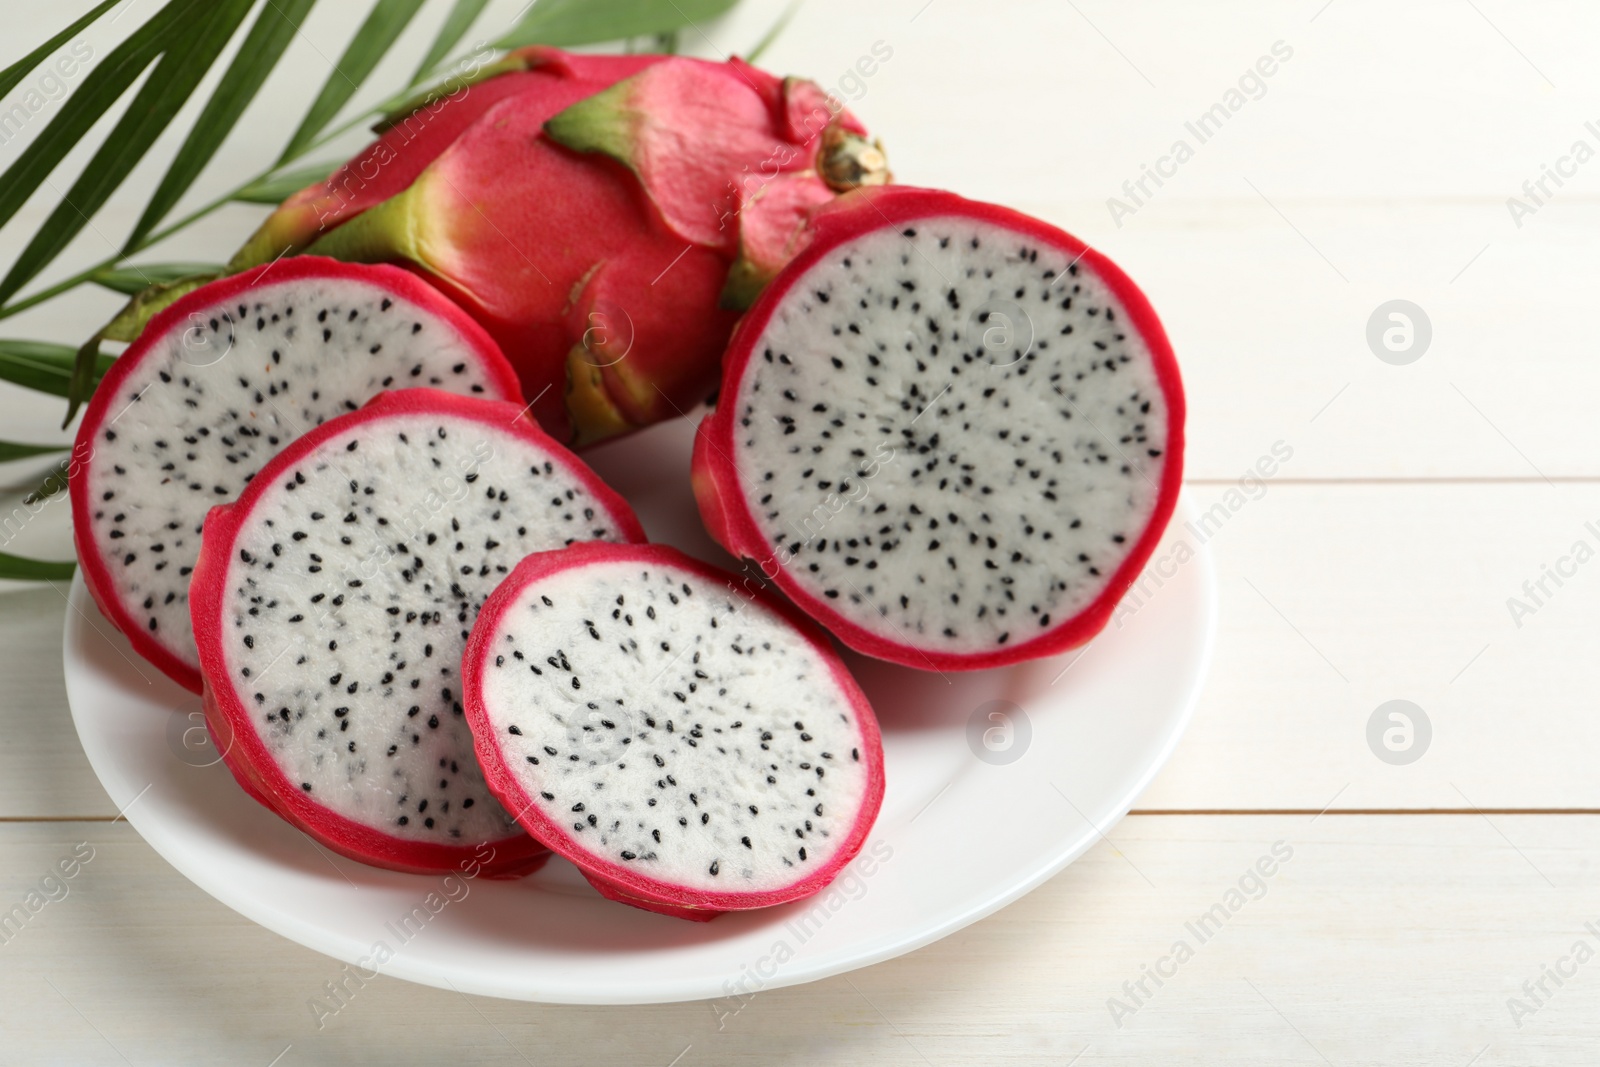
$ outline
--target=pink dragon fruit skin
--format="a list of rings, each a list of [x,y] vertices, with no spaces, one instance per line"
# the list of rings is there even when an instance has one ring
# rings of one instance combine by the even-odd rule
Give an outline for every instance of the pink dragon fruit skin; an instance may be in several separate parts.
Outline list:
[[[404,142],[403,120],[331,178],[291,197],[241,251],[234,267],[300,249],[345,260],[396,263],[420,273],[462,305],[504,348],[541,423],[558,439],[587,444],[687,412],[716,387],[721,354],[739,312],[797,248],[809,212],[845,188],[888,180],[881,152],[865,142],[860,124],[811,82],[776,77],[735,59],[725,63],[663,56],[573,56],[550,49],[529,49],[507,58],[525,66],[474,85],[430,117],[420,134]]]
[[[229,269],[238,271],[305,248],[323,232],[402,191],[467,128],[495,104],[511,96],[527,93],[552,115],[564,107],[601,90],[663,58],[658,55],[574,55],[541,45],[515,51],[467,76],[445,93],[381,128],[381,136],[327,177],[288,197],[235,255]]]

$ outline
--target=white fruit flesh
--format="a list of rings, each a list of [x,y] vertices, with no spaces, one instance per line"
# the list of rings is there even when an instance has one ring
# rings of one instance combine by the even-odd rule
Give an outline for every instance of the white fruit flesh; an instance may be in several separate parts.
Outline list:
[[[1098,599],[1155,514],[1167,451],[1168,411],[1147,346],[1105,283],[1064,251],[989,222],[951,216],[869,233],[832,250],[795,282],[759,338],[733,404],[740,489],[775,559],[810,596],[885,641],[935,652],[980,653],[1040,636]]]
[[[191,668],[199,666],[189,619],[188,587],[207,510],[235,498],[258,469],[293,439],[330,418],[352,411],[387,387],[425,386],[498,399],[479,357],[454,329],[436,316],[373,285],[348,279],[303,278],[262,286],[200,314],[162,338],[112,399],[111,416],[97,434],[88,471],[93,539],[110,572],[116,596],[143,630]]]
[[[456,416],[420,412],[360,418],[282,472],[251,508],[238,531],[226,578],[222,640],[228,675],[259,736],[289,783],[337,814],[400,838],[466,844],[514,834],[515,825],[487,791],[461,707],[460,661],[468,633],[485,598],[523,556],[578,541],[627,539],[560,458],[506,429]]]
[[[868,785],[860,722],[818,649],[781,617],[722,583],[659,564],[613,561],[566,569],[527,585],[497,622],[483,672],[483,699],[497,748],[533,803],[579,849],[645,877],[694,890],[755,893],[795,883],[826,866],[855,826]]]

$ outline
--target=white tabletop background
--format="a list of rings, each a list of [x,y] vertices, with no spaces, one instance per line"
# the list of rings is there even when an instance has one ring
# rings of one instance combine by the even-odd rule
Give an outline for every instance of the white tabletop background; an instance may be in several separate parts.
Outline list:
[[[1583,542],[1600,549],[1600,369],[1600,159],[1599,7],[1574,0],[1332,0],[1112,3],[1107,0],[810,0],[763,62],[834,86],[879,41],[893,54],[851,94],[855,111],[885,140],[898,178],[1010,204],[1074,231],[1118,260],[1145,289],[1168,326],[1190,393],[1188,495],[1202,510],[1222,500],[1231,516],[1211,540],[1222,594],[1215,661],[1191,728],[1168,766],[1106,842],[1022,901],[930,948],[844,977],[762,994],[723,1020],[707,1002],[639,1008],[551,1007],[467,997],[380,977],[320,1030],[306,1003],[341,965],[255,926],[194,888],[115,815],[80,750],[65,701],[60,653],[65,584],[0,589],[0,906],[15,902],[80,841],[95,852],[61,899],[0,948],[0,1063],[293,1065],[426,1063],[707,1065],[1189,1063],[1499,1065],[1593,1063],[1600,1015],[1600,731],[1600,563],[1578,565],[1519,619],[1506,603]],[[367,5],[326,2],[187,202],[199,203],[270,162]],[[1278,841],[1292,851],[1264,891],[1124,1018],[1107,1007]],[[1203,114],[1273,49],[1290,57],[1141,205],[1123,191]],[[127,231],[182,134],[172,130],[45,280],[107,255]],[[1,324],[0,334],[78,343],[117,307],[114,295],[87,289]],[[1431,324],[1431,345],[1409,366],[1382,362],[1365,340],[1370,315],[1394,298],[1415,302]],[[1423,708],[1433,732],[1423,758],[1401,766],[1378,759],[1366,738],[1373,710],[1396,698]],[[237,205],[152,253],[151,259],[218,259],[237,245],[263,211]],[[19,57],[90,5],[7,2],[0,65]],[[730,17],[684,36],[686,51],[716,58],[754,43],[780,5],[750,0]],[[0,385],[0,438],[61,441],[59,401]],[[0,263],[13,257],[88,157],[82,150],[0,235]],[[56,559],[70,556],[68,504],[54,502],[7,549]],[[405,74],[447,5],[432,4],[358,100]],[[1293,455],[1243,502],[1226,494],[1274,445]],[[43,466],[0,466],[0,513],[10,513]],[[133,16],[84,35],[100,57],[156,4],[136,0]],[[1559,164],[1569,175],[1533,202],[1523,186]],[[3,166],[44,123],[43,114],[0,151]],[[503,26],[518,5],[497,2],[480,26]],[[1114,219],[1109,197],[1138,208]]]

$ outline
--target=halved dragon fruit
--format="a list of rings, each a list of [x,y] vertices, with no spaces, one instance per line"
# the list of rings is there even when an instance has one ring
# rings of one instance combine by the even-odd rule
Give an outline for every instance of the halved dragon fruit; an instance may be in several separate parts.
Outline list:
[[[819,891],[858,853],[878,812],[885,782],[877,721],[864,695],[821,632],[793,608],[667,546],[586,544],[528,557],[489,598],[474,629],[463,664],[467,712],[489,787],[537,839],[575,863],[604,896],[648,910],[703,922],[722,912],[781,904]]]
[[[1175,506],[1181,480],[1184,398],[1171,346],[1145,296],[1116,266],[1075,238],[1037,219],[942,192],[889,186],[853,192],[820,211],[806,247],[767,288],[740,324],[725,359],[719,406],[699,427],[694,456],[694,487],[708,531],[729,550],[750,560],[847,645],[880,658],[923,669],[985,669],[1064,651],[1094,637],[1148,559]]]
[[[450,870],[474,855],[490,874],[521,874],[544,853],[486,789],[462,706],[461,655],[483,600],[523,556],[582,540],[643,540],[642,530],[625,502],[536,426],[519,406],[420,389],[383,393],[359,410],[309,431],[268,462],[236,501],[209,513],[190,598],[204,680],[204,705],[213,737],[233,737],[226,761],[245,788],[287,820],[341,853],[379,866],[412,871]],[[495,858],[485,863],[475,848],[491,844]]]
[[[493,399],[519,399],[517,377],[492,340],[477,324],[418,277],[395,267],[350,265],[318,257],[300,256],[201,287],[152,319],[139,338],[113,365],[93,395],[78,431],[75,455],[89,457],[70,478],[76,548],[86,585],[103,612],[145,658],[184,687],[200,692],[199,662],[189,622],[188,592],[207,509],[236,497],[268,460],[302,433],[392,387],[424,386]]]

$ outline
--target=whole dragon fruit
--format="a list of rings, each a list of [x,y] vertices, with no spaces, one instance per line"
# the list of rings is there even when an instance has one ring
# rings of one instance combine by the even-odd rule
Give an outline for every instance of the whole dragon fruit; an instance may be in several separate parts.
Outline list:
[[[556,438],[586,444],[685,412],[714,390],[721,355],[738,313],[800,246],[811,212],[840,191],[889,180],[883,155],[852,116],[811,81],[776,77],[736,59],[724,63],[665,56],[577,56],[544,47],[514,52],[450,96],[426,99],[335,174],[288,199],[239,252],[230,267],[238,270],[301,249],[345,260],[396,263],[418,271],[454,298],[498,341],[515,367],[539,420]]]

